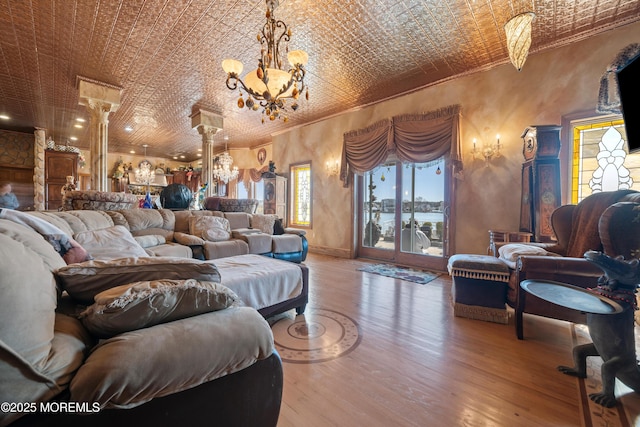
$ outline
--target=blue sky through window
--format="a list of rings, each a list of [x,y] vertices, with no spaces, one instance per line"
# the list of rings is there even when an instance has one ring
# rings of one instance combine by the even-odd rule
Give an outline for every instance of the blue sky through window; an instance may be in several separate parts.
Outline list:
[[[430,166],[420,165],[416,169],[416,201],[420,197],[425,201],[444,201],[444,161]],[[376,187],[374,194],[378,200],[387,199],[395,199],[396,184],[395,175],[395,168],[383,166],[373,172],[373,182]],[[403,190],[402,200],[410,200],[411,168],[403,165],[402,168],[403,181],[407,184]],[[436,173],[439,166],[441,173]],[[367,177],[367,185],[369,181],[369,177]],[[385,180],[381,179],[384,174]]]

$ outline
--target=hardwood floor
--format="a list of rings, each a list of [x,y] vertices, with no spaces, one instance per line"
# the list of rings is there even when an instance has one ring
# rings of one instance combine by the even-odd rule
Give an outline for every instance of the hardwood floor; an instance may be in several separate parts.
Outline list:
[[[346,355],[321,363],[284,363],[284,394],[278,426],[546,426],[581,426],[578,379],[557,372],[557,365],[571,365],[572,329],[569,323],[525,315],[525,340],[516,340],[512,318],[507,325],[454,317],[450,299],[451,279],[446,273],[430,283],[423,285],[357,271],[366,261],[346,259],[310,254],[306,262],[310,271],[310,301],[308,309],[318,308],[337,311],[348,316],[358,324],[362,338],[358,346]]]

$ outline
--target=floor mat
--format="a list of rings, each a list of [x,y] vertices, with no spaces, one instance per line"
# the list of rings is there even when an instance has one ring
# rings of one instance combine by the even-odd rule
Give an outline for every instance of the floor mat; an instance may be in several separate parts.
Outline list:
[[[371,264],[357,269],[357,270],[380,275],[409,281],[421,284],[426,284],[437,278],[441,274],[428,271],[420,270],[404,267],[388,264]]]

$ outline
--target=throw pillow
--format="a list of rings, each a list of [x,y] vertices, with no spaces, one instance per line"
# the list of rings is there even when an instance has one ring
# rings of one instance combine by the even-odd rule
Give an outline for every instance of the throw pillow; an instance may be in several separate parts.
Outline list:
[[[93,259],[93,258],[78,242],[71,238],[70,237],[69,242],[71,247],[67,250],[63,256],[64,261],[68,264],[79,263]]]
[[[517,243],[509,243],[499,248],[499,252],[500,258],[510,261],[515,262],[519,256],[524,255],[540,255],[544,256],[549,254],[544,248],[532,245],[521,244]]]
[[[95,259],[102,260],[108,260],[127,257],[146,257],[148,255],[124,226],[117,225],[115,226],[96,230],[80,232],[74,236],[75,240],[91,254]]]
[[[217,241],[225,241],[230,239],[231,235],[231,231],[228,219],[215,216],[194,216],[189,219],[189,224],[190,234],[204,239],[205,240],[216,242]]]
[[[274,234],[274,224],[277,217],[274,215],[253,214],[251,218],[251,228],[259,230],[267,234],[272,235]]]
[[[138,281],[167,279],[176,280],[192,279],[204,281],[220,282],[220,275],[216,266],[212,263],[203,262],[197,259],[169,257],[142,257],[138,258],[124,258],[108,261],[99,261],[95,260],[66,266],[53,271],[60,287],[68,292],[71,297],[85,304],[90,304],[94,302],[94,296],[103,291],[118,286]]]
[[[285,228],[284,230],[283,222],[282,218],[277,218],[274,223],[274,227],[273,234],[276,235],[281,235],[285,233]]]
[[[95,303],[80,314],[80,318],[87,329],[96,336],[106,338],[125,332],[153,326],[157,324],[164,323],[208,312],[224,309],[234,305],[239,305],[239,299],[234,292],[218,283],[188,279],[186,280],[161,280],[136,282],[116,287],[102,292],[95,296]]]

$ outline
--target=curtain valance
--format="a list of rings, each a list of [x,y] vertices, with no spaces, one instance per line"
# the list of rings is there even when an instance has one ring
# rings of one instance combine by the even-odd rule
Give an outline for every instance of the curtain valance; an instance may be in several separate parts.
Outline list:
[[[343,145],[340,177],[345,187],[349,186],[349,179],[352,173],[365,173],[384,163],[389,154],[395,153],[398,159],[405,162],[418,163],[423,163],[435,160],[447,154],[456,169],[462,170],[462,159],[460,145],[459,127],[460,123],[460,105],[453,105],[427,113],[402,115],[380,121],[366,128],[345,133]]]

